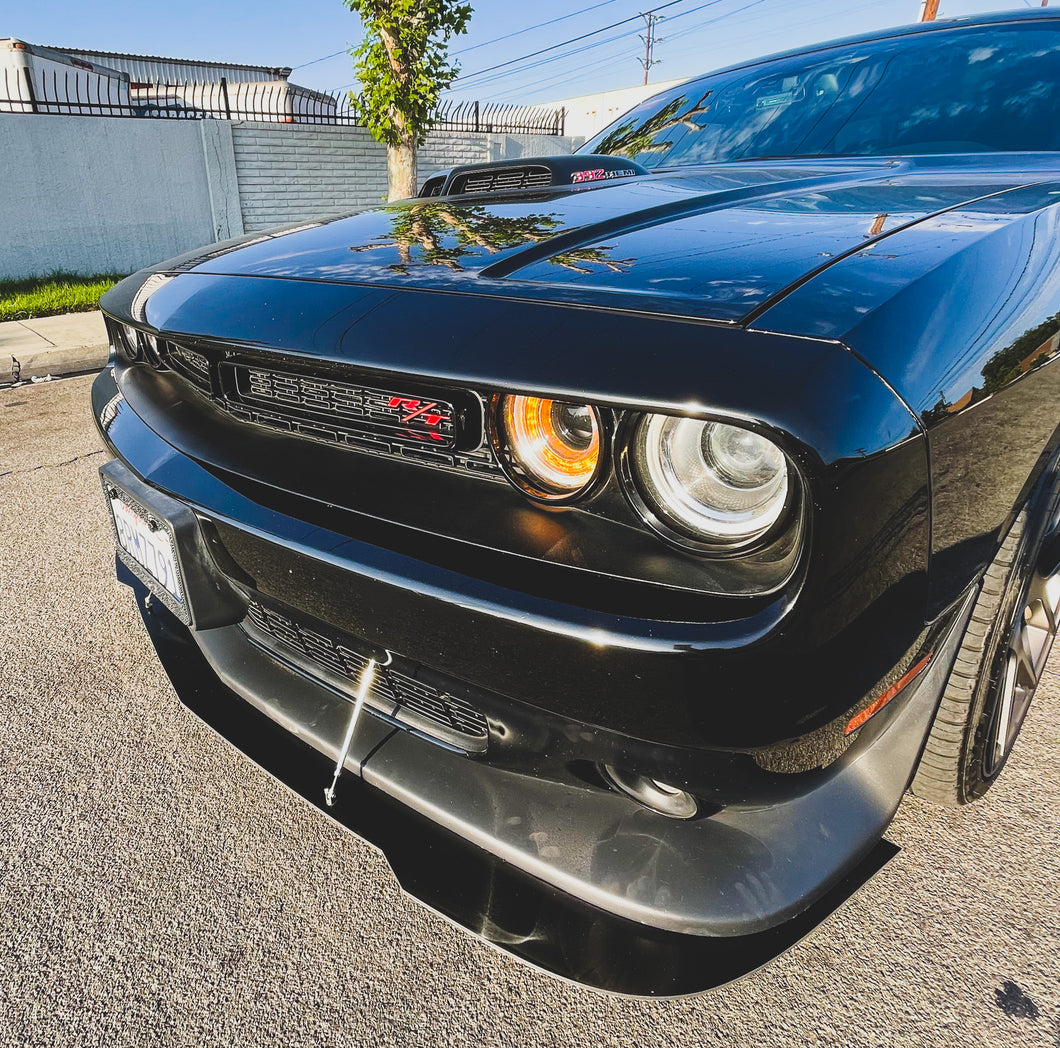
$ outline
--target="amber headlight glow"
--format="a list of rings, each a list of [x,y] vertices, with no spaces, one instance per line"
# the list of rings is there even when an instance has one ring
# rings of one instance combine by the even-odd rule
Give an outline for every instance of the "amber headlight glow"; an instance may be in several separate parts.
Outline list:
[[[601,461],[601,426],[597,413],[591,406],[530,396],[512,395],[498,398],[494,410],[494,442],[510,478],[527,493],[550,502],[574,498],[589,488],[598,474]]]
[[[632,439],[631,458],[634,480],[650,512],[677,535],[718,550],[735,550],[751,545],[769,532],[786,512],[793,483],[792,470],[784,452],[769,439],[741,426],[661,415],[647,415],[637,426]]]

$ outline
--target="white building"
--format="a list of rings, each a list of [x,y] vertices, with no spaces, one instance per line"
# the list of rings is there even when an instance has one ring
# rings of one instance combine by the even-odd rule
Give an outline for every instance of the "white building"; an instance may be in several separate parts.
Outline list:
[[[682,83],[682,78],[667,81],[580,96],[541,104],[544,109],[556,109],[563,107],[566,111],[564,129],[565,135],[589,138],[644,100],[655,94]]]
[[[65,48],[52,48],[71,57],[90,63],[97,63],[128,74],[132,84],[192,82],[199,83],[219,83],[223,77],[228,83],[245,82],[286,81],[292,71],[290,67],[274,67],[212,62],[113,52],[80,50]]]
[[[123,53],[42,47],[11,38],[0,40],[0,111],[102,115],[179,116],[296,121],[300,118],[313,121],[333,118],[337,110],[336,98],[289,82],[290,68],[211,62]]]
[[[127,74],[115,68],[73,57],[57,50],[29,44],[14,38],[0,38],[0,112],[86,115],[117,114],[130,104],[129,78]]]

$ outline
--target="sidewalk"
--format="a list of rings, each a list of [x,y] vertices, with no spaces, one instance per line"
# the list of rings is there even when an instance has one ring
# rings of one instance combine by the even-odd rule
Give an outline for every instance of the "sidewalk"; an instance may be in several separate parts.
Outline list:
[[[0,385],[32,379],[101,369],[105,365],[109,350],[102,314],[97,310],[63,315],[0,323]]]

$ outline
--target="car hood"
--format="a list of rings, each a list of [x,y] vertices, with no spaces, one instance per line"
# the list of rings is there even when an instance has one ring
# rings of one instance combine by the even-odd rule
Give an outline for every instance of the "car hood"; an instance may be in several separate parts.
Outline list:
[[[1031,160],[994,155],[880,160],[743,162],[677,170],[584,187],[407,201],[244,238],[155,267],[160,272],[294,279],[330,283],[451,291],[659,313],[737,324],[747,322],[795,287],[842,258],[940,212],[1049,176]]]

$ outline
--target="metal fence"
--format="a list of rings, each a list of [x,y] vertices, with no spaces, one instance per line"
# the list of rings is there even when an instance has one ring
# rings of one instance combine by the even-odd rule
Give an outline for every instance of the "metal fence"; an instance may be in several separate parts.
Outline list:
[[[218,83],[186,82],[140,82],[73,69],[68,72],[8,68],[0,71],[0,112],[172,119],[219,119],[326,125],[359,126],[361,122],[346,93],[327,94],[291,84],[284,80],[229,83],[224,77]],[[514,134],[564,135],[565,110],[476,102],[444,103],[439,106],[433,126],[435,130],[495,132]]]

